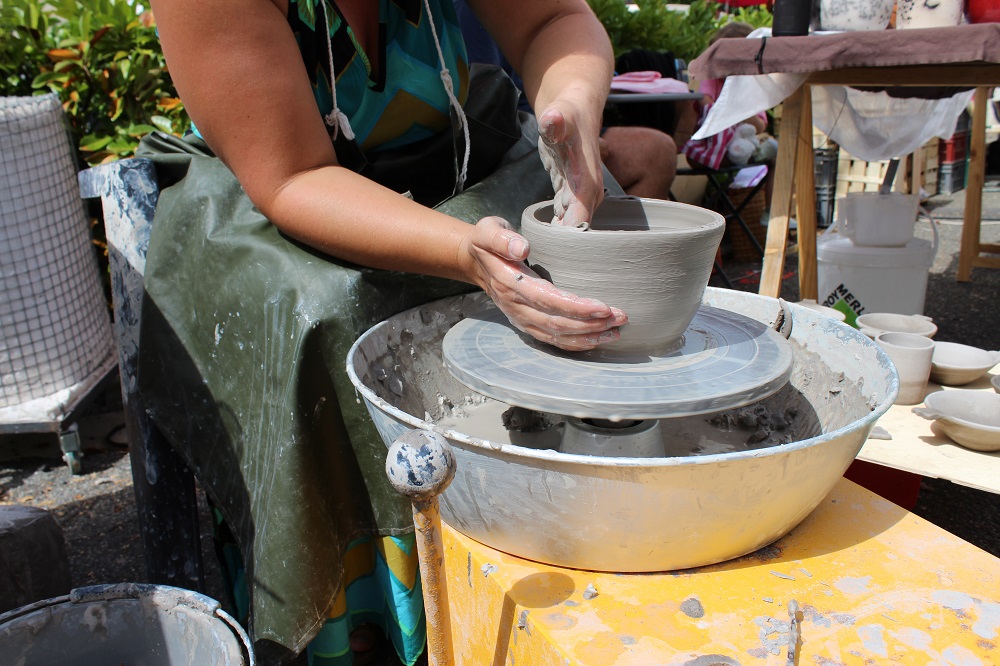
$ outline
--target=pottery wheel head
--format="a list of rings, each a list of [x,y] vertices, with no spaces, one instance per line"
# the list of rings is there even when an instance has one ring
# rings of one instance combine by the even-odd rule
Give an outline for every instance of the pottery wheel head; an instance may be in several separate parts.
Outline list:
[[[443,338],[444,363],[455,378],[473,390],[505,403],[549,413],[585,418],[622,419],[666,418],[711,413],[748,404],[773,394],[789,381],[793,357],[790,343],[765,324],[736,313],[703,305],[683,335],[680,347],[665,356],[612,355],[600,352],[566,352],[542,343],[516,330],[495,307],[457,323]]]

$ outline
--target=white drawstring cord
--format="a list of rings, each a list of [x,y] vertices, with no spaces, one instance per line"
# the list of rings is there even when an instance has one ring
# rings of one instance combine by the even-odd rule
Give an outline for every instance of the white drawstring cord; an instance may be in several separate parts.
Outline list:
[[[347,117],[338,107],[337,99],[332,41],[330,33],[331,27],[327,5],[327,0],[320,0],[320,4],[323,10],[324,20],[324,28],[328,49],[330,76],[330,86],[332,98],[332,111],[324,116],[325,123],[333,129],[333,139],[336,140],[338,134],[342,132],[345,138],[350,141],[355,139],[355,135]]]
[[[440,76],[451,106],[455,111],[465,139],[465,150],[461,169],[456,183],[458,192],[462,192],[466,181],[471,151],[470,131],[465,113],[454,92],[453,81],[447,66],[440,41],[434,23],[429,0],[423,0],[441,66]]]
[[[458,193],[463,191],[468,172],[471,150],[470,131],[465,113],[454,92],[453,81],[447,66],[440,41],[434,23],[429,0],[423,0],[441,67],[440,76],[451,106],[455,111],[465,139],[465,148],[462,165],[456,183]],[[342,132],[347,140],[354,140],[355,136],[347,117],[339,108],[337,102],[333,51],[328,10],[326,0],[320,0],[323,10],[330,71],[330,84],[333,106],[332,111],[324,116],[324,122],[333,128],[333,139],[337,138],[339,132]]]

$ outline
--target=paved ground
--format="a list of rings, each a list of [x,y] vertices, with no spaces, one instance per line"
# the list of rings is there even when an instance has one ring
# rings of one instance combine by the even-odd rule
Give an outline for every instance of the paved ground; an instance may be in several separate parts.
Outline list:
[[[24,503],[49,509],[56,517],[66,534],[74,586],[146,580],[136,525],[128,455],[121,428],[121,407],[116,387],[99,395],[81,422],[85,453],[82,475],[71,477],[59,459],[57,447],[45,438],[20,436],[0,438],[0,502]],[[994,349],[1000,348],[1000,271],[976,269],[971,283],[959,283],[954,279],[964,191],[953,197],[934,196],[928,205],[940,223],[940,249],[929,277],[925,311],[941,327],[937,338]],[[923,481],[917,514],[1000,557],[1000,497],[931,478]],[[1000,190],[984,196],[983,242],[1000,242]],[[218,567],[205,529],[204,549],[209,595],[224,600]],[[740,288],[756,290],[755,266],[726,266],[734,275],[740,277]],[[784,297],[797,299],[793,257],[789,263]],[[919,236],[930,237],[927,224],[920,224]],[[378,663],[398,663],[389,656]],[[205,507],[201,513],[207,527]]]

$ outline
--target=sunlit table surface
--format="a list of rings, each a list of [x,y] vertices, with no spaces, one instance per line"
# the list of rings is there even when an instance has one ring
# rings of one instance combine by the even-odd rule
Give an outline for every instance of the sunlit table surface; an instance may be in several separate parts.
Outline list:
[[[887,466],[924,476],[938,478],[992,493],[1000,493],[1000,452],[986,453],[968,449],[956,443],[943,433],[937,424],[912,413],[912,408],[922,405],[893,405],[876,424],[891,434],[892,440],[868,439],[858,456],[860,460]],[[987,375],[973,383],[959,387],[943,387],[933,383],[928,384],[927,393],[939,391],[969,390],[993,392],[989,377],[1000,374],[1000,365],[996,365]]]
[[[729,562],[681,571],[644,574],[599,573],[548,566],[505,554],[476,542],[444,524],[443,533],[445,573],[456,666],[646,666],[663,665],[718,666],[846,664],[944,664],[983,665],[1000,663],[1000,560],[844,478],[829,495],[799,526],[770,546]]]

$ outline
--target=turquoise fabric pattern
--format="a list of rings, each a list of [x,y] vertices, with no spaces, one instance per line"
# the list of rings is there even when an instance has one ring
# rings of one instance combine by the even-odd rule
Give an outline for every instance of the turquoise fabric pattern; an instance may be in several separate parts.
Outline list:
[[[310,666],[348,666],[352,663],[349,636],[353,628],[366,623],[377,625],[388,635],[401,661],[410,666],[419,658],[426,642],[426,628],[422,600],[422,589],[419,575],[415,575],[417,567],[415,537],[411,535],[385,538],[394,552],[386,556],[385,548],[379,548],[372,538],[366,537],[353,542],[350,549],[372,548],[374,552],[373,567],[364,571],[347,571],[345,576],[346,594],[346,611],[329,618],[308,647],[308,659]]]
[[[432,27],[436,32],[458,102],[464,103],[468,88],[468,67],[465,46],[452,2],[431,1],[432,16],[428,16],[421,0],[379,0],[381,64],[376,72],[335,3],[324,0],[290,0],[287,20],[296,36],[320,112],[325,115],[332,110],[329,57],[332,44],[338,107],[347,115],[359,145],[366,151],[404,146],[427,138],[450,126],[449,102],[440,75],[441,67]],[[330,41],[316,26],[329,25]]]

